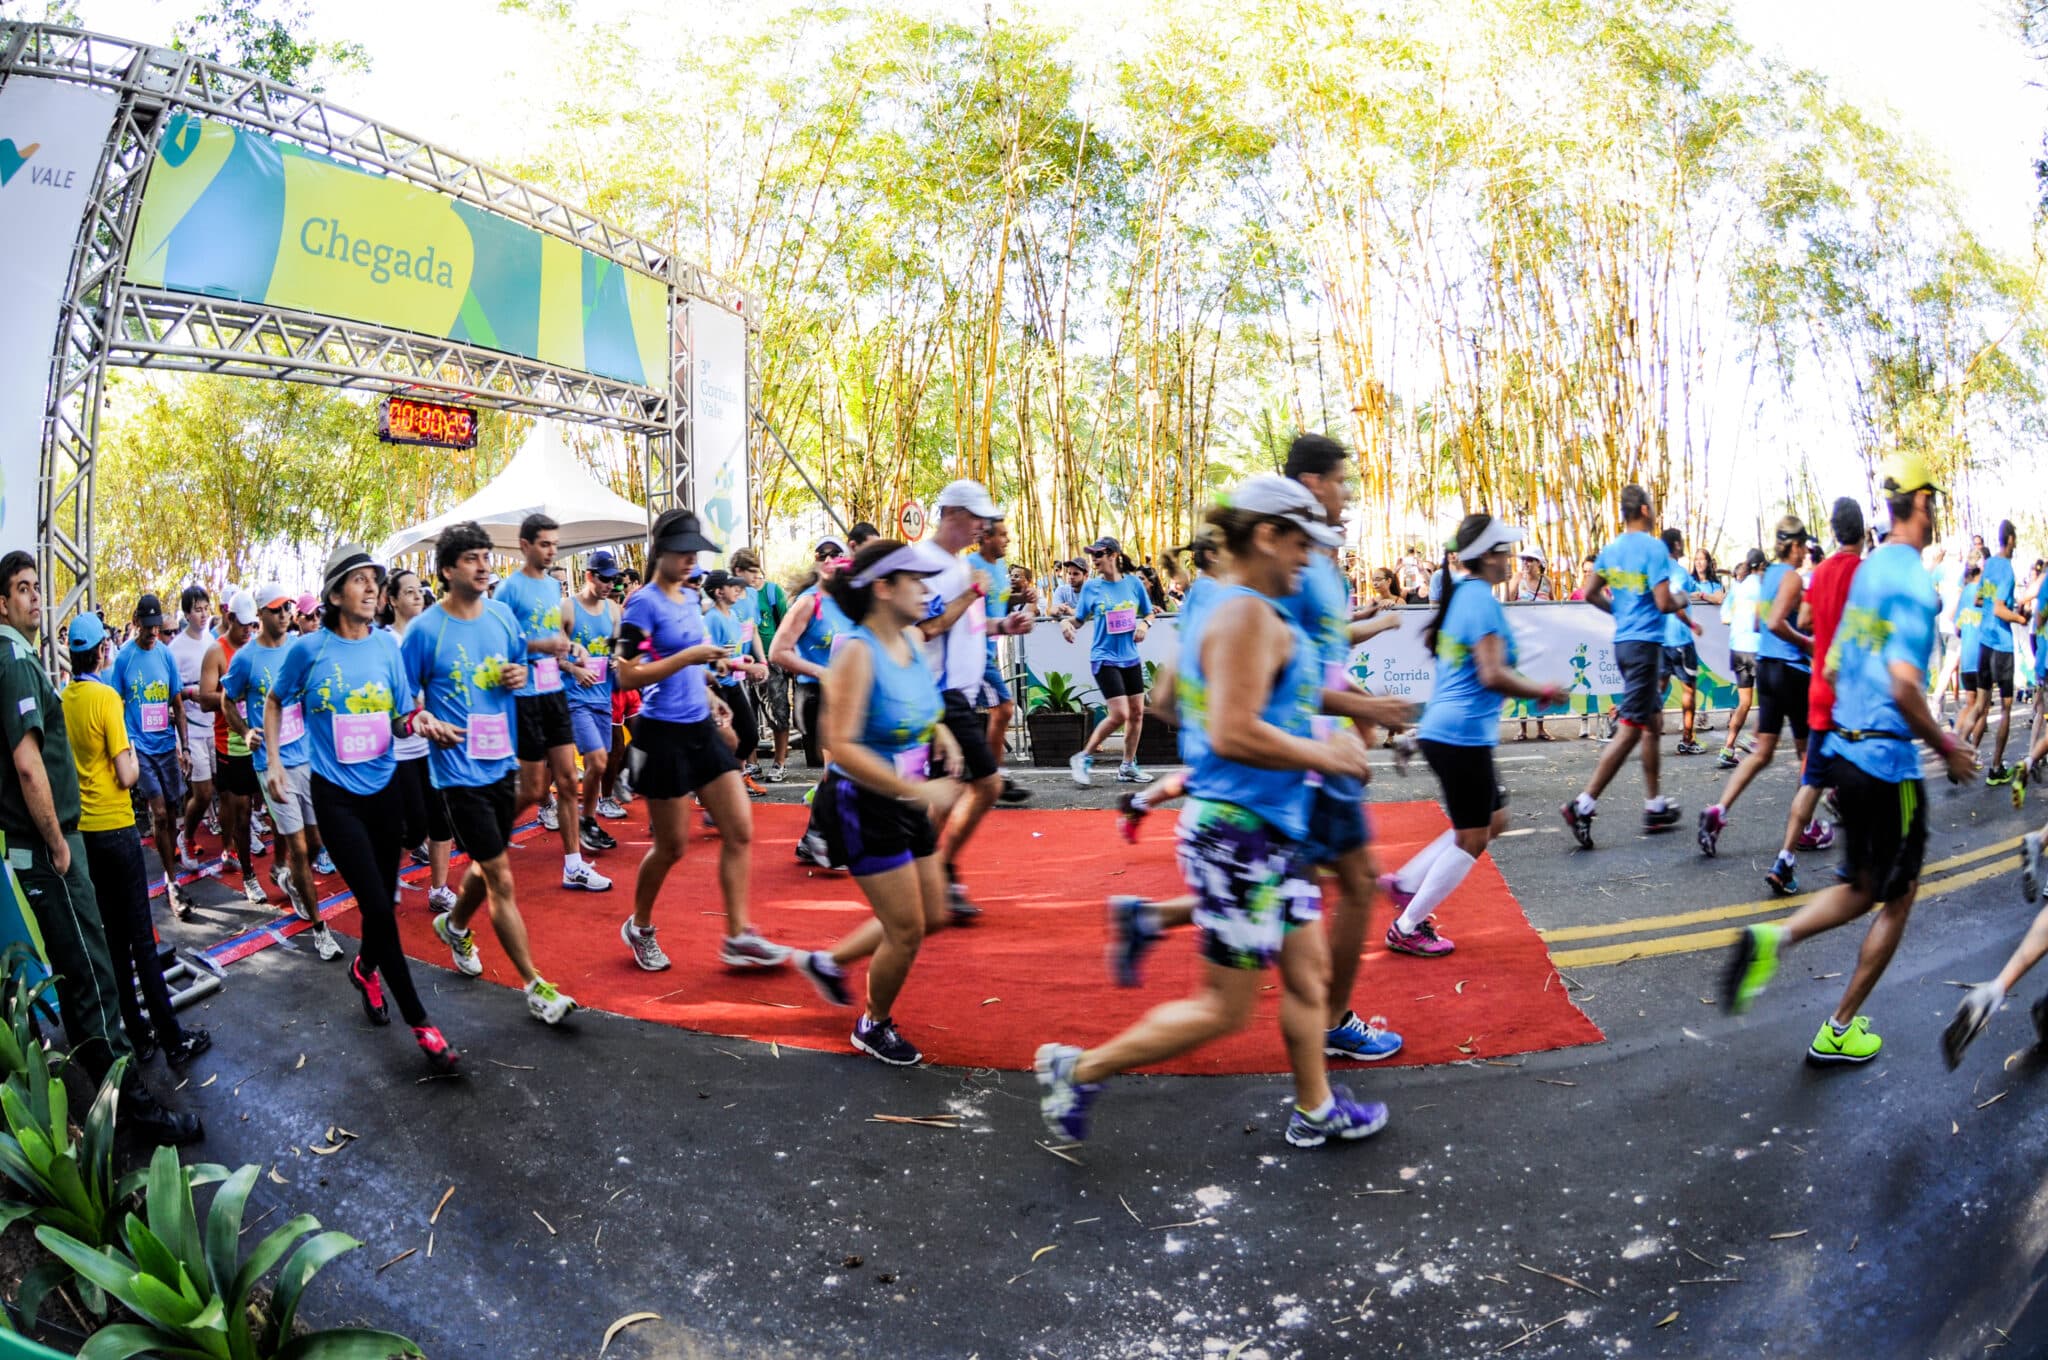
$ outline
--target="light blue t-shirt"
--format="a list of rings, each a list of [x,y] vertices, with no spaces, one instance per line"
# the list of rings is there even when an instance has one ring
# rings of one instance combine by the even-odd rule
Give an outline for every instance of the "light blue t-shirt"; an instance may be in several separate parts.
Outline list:
[[[1757,654],[1760,659],[1774,659],[1790,665],[1796,669],[1810,671],[1811,663],[1809,656],[1794,644],[1780,637],[1769,628],[1768,622],[1775,608],[1775,601],[1786,577],[1795,571],[1788,563],[1780,561],[1769,565],[1763,574],[1759,608],[1760,631]],[[1796,609],[1793,617],[1787,620],[1788,624],[1796,626]]]
[[[1349,630],[1352,600],[1350,583],[1331,554],[1313,550],[1300,579],[1300,589],[1285,601],[1285,609],[1314,641],[1322,668],[1322,686],[1324,690],[1349,688],[1348,667],[1350,653]],[[1358,801],[1364,797],[1364,782],[1351,777],[1326,777],[1322,785],[1326,796],[1337,801]],[[1181,628],[1186,629],[1186,609],[1184,605]]]
[[[967,553],[964,558],[970,570],[986,573],[990,581],[990,589],[983,602],[987,618],[992,620],[1004,617],[1009,613],[1012,590],[1006,559],[991,561],[982,556],[977,549]],[[997,640],[992,632],[987,641],[988,653],[992,659],[997,654]]]
[[[160,641],[145,649],[132,639],[121,647],[108,676],[108,684],[122,696],[125,720],[132,745],[146,754],[163,755],[176,751],[177,733],[173,706],[181,702],[183,680],[168,645]]]
[[[579,598],[571,597],[571,638],[583,647],[587,655],[586,668],[602,671],[594,683],[585,685],[570,676],[568,682],[569,701],[573,706],[600,709],[609,713],[614,681],[611,665],[611,643],[614,629],[610,605],[606,601],[595,611],[586,610]]]
[[[1668,587],[1673,593],[1684,592],[1689,596],[1701,590],[1702,586],[1679,559],[1672,557],[1667,578]],[[1691,630],[1677,612],[1664,614],[1664,646],[1669,647],[1682,647],[1694,640]]]
[[[1983,611],[1978,599],[1978,583],[1970,582],[1958,597],[1954,618],[1959,640],[1959,673],[1974,674],[1978,671],[1981,648],[1981,623]]]
[[[477,619],[458,619],[437,602],[411,623],[399,647],[409,685],[425,695],[425,709],[436,719],[467,729],[466,743],[449,748],[435,743],[429,751],[431,781],[436,789],[483,787],[497,782],[516,769],[517,714],[516,695],[500,684],[503,666],[526,663],[525,636],[510,611],[496,599],[486,599]]]
[[[1627,531],[1611,543],[1596,557],[1595,570],[1611,592],[1615,642],[1664,643],[1665,615],[1658,606],[1654,590],[1655,582],[1666,580],[1673,561],[1660,537],[1641,531]]]
[[[834,601],[817,585],[799,593],[791,607],[792,611],[809,617],[796,642],[796,650],[804,660],[821,667],[829,665],[833,646],[837,638],[846,634],[855,626]],[[800,675],[796,678],[800,684],[818,684],[812,676]]]
[[[353,793],[366,796],[382,792],[389,784],[395,768],[391,722],[393,712],[409,712],[415,705],[415,691],[406,678],[397,640],[388,630],[372,629],[365,638],[351,641],[324,627],[298,641],[288,651],[277,675],[275,692],[281,704],[301,703],[314,774]]]
[[[563,593],[561,584],[551,576],[530,577],[522,569],[513,572],[496,585],[492,598],[510,610],[528,642],[561,635]],[[559,658],[530,652],[521,661],[528,667],[526,684],[519,692],[522,696],[562,691],[567,680],[560,670]],[[551,683],[542,675],[544,660],[554,677]]]
[[[703,610],[703,618],[708,640],[726,648],[738,646],[744,650],[747,639],[743,622],[734,613],[713,607]],[[724,688],[736,688],[744,679],[737,670],[729,670],[723,678],[716,678],[715,683]]]
[[[1824,749],[1880,780],[1896,784],[1920,779],[1920,758],[1909,728],[1893,699],[1890,666],[1903,660],[1918,669],[1924,687],[1939,609],[1938,593],[1916,550],[1902,543],[1887,543],[1858,566],[1827,660],[1835,685],[1834,725]],[[1863,733],[1862,740],[1851,740],[1848,733]]]
[[[1514,666],[1518,653],[1504,610],[1483,579],[1468,577],[1457,583],[1437,637],[1435,677],[1432,692],[1417,729],[1417,737],[1456,746],[1497,746],[1504,695],[1483,686],[1477,667],[1476,649],[1481,638],[1494,634],[1504,640],[1506,662]]]
[[[1755,655],[1760,642],[1760,622],[1761,572],[1752,572],[1733,586],[1726,598],[1725,618],[1729,625],[1729,643],[1731,652]]]
[[[657,661],[706,642],[707,634],[698,595],[689,589],[681,590],[681,601],[670,598],[659,584],[651,583],[626,602],[621,621],[622,638],[628,629],[634,630],[642,659]],[[643,689],[642,713],[659,721],[684,723],[704,720],[710,714],[705,665],[690,665],[674,673],[650,689]]]
[[[1153,613],[1149,595],[1141,581],[1134,573],[1113,582],[1098,576],[1088,580],[1080,592],[1075,619],[1076,625],[1093,620],[1095,626],[1090,648],[1091,667],[1139,665],[1135,631],[1136,620]]]
[[[280,645],[270,648],[254,637],[237,650],[221,683],[225,697],[241,706],[245,723],[259,732],[264,728],[266,699],[276,686],[277,676],[289,651],[298,643],[295,635],[287,634]],[[293,714],[282,697],[279,702],[287,707],[281,721],[281,734],[297,730],[297,738],[282,743],[282,762],[287,769],[305,766],[310,758],[304,733],[303,706]],[[268,752],[265,743],[251,742],[250,751],[254,768],[259,774],[268,771]]]
[[[2012,560],[2004,555],[1993,555],[1985,561],[1978,591],[1982,614],[1980,625],[1982,647],[2007,654],[2015,650],[2011,624],[1998,617],[1993,606],[1995,602],[2014,610],[2015,576]]]

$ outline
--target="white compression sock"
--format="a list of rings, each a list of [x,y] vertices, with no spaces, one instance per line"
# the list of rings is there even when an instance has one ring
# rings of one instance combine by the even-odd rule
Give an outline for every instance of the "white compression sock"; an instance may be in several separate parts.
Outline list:
[[[572,874],[583,868],[584,862],[580,853],[572,853],[564,856],[564,874]]]
[[[1398,927],[1404,934],[1412,934],[1462,882],[1476,863],[1476,858],[1453,843],[1436,857],[1414,898],[1399,918]]]
[[[1395,883],[1404,892],[1412,894],[1419,891],[1430,870],[1444,851],[1455,846],[1455,831],[1446,830],[1414,856],[1395,873]]]

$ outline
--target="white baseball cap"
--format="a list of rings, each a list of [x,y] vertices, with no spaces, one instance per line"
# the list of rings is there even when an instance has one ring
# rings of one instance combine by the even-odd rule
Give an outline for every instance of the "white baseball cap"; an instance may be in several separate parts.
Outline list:
[[[1228,494],[1227,503],[1234,508],[1293,521],[1318,545],[1335,549],[1343,543],[1342,532],[1328,523],[1324,507],[1304,485],[1290,478],[1268,473],[1255,475],[1242,482]]]
[[[979,518],[990,520],[1005,519],[1005,512],[996,505],[986,488],[978,482],[968,479],[961,479],[948,484],[940,493],[934,504],[935,511],[951,507],[963,508]]]
[[[247,589],[235,591],[227,600],[226,605],[227,610],[236,620],[245,625],[255,625],[258,621],[258,608],[254,597]]]

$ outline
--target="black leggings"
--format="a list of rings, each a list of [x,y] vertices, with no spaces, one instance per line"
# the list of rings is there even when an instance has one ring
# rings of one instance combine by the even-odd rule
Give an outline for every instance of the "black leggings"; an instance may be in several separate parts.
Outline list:
[[[403,849],[416,848],[423,840],[452,841],[455,835],[441,793],[431,785],[428,757],[397,761],[391,789],[399,798],[400,844]]]
[[[822,736],[820,717],[822,686],[815,682],[798,684],[800,719],[804,751],[807,767],[814,769],[820,768],[822,764],[821,750]]]
[[[106,936],[119,1007],[132,1043],[138,1046],[152,1038],[165,1050],[179,1043],[183,1036],[158,959],[144,854],[137,829],[132,825],[110,830],[81,832],[88,868]],[[148,1019],[137,1001],[136,980],[139,976]]]
[[[427,1024],[426,1012],[415,989],[397,929],[392,894],[400,859],[399,807],[389,788],[376,795],[357,795],[313,772],[311,779],[312,799],[325,845],[344,882],[357,901],[361,923],[361,961],[380,975],[408,1025],[416,1027]]]
[[[732,713],[732,727],[737,739],[735,756],[743,766],[756,758],[759,742],[758,718],[746,685],[719,686],[717,694],[728,706]]]

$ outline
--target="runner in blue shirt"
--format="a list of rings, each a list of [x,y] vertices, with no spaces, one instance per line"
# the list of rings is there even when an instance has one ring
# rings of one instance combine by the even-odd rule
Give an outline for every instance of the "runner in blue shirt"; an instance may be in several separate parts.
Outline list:
[[[1012,612],[1013,590],[1011,572],[1006,559],[1010,538],[1006,520],[998,519],[988,523],[979,537],[976,548],[964,555],[969,569],[985,582],[984,603],[987,619],[1002,619]],[[1014,697],[1002,671],[998,632],[992,629],[987,638],[987,664],[982,683],[981,701],[988,706],[988,745],[1000,758],[1006,747],[1008,730],[1015,716]],[[1009,804],[1027,801],[1031,793],[1006,775],[1000,800]]]
[[[1834,641],[1822,661],[1835,683],[1834,726],[1823,746],[1837,792],[1845,851],[1842,882],[1816,896],[1782,924],[1751,926],[1738,939],[1727,968],[1723,1003],[1734,1013],[1745,1011],[1772,978],[1783,950],[1879,908],[1834,1015],[1821,1026],[1807,1052],[1815,1064],[1861,1064],[1878,1055],[1883,1043],[1860,1010],[1901,941],[1918,888],[1927,836],[1926,799],[1916,738],[1939,752],[1952,782],[1967,778],[1976,766],[1968,749],[1942,731],[1927,702],[1927,676],[1940,604],[1933,580],[1921,563],[1920,552],[1932,540],[1938,487],[1922,458],[1896,453],[1886,460],[1882,484],[1892,525],[1886,543],[1857,567]]]
[[[1664,615],[1684,612],[1687,597],[1670,586],[1670,554],[1653,531],[1657,508],[1648,491],[1632,483],[1622,489],[1620,503],[1625,532],[1601,552],[1583,581],[1583,599],[1613,614],[1614,627],[1613,655],[1625,688],[1617,709],[1619,725],[1616,738],[1608,744],[1587,787],[1560,812],[1580,848],[1593,849],[1592,828],[1598,798],[1640,744],[1646,792],[1644,827],[1653,834],[1678,825],[1680,810],[1660,793],[1660,741],[1666,678],[1663,667]]]
[[[384,993],[387,986],[424,1055],[437,1070],[454,1071],[460,1056],[428,1018],[412,979],[396,925],[393,892],[401,854],[400,805],[387,791],[395,772],[393,736],[416,733],[444,746],[462,741],[462,734],[417,709],[393,634],[373,627],[384,571],[360,545],[344,543],[330,555],[323,576],[321,627],[298,640],[286,653],[264,707],[263,746],[282,751],[286,708],[300,706],[310,751],[311,797],[327,848],[358,907],[362,928],[361,946],[348,975],[372,1024],[390,1023]],[[271,798],[280,805],[290,796],[284,764],[272,763],[265,776]]]
[[[1691,618],[1688,610],[1664,615],[1663,659],[1666,672],[1680,686],[1681,734],[1675,750],[1680,756],[1704,754],[1704,747],[1696,741],[1699,657],[1695,639],[1702,633],[1702,626]],[[1725,596],[1718,586],[1697,579],[1685,564],[1683,533],[1675,527],[1663,530],[1662,539],[1671,560],[1667,582],[1670,589],[1697,603],[1719,605]]]
[[[617,821],[626,815],[622,806],[602,794],[611,772],[610,754],[617,735],[613,721],[614,678],[611,666],[611,649],[619,621],[620,607],[612,598],[613,585],[621,572],[611,551],[599,548],[586,561],[582,585],[563,617],[563,627],[584,658],[572,674],[568,692],[574,742],[583,761],[582,816],[579,825],[581,843],[600,852],[616,848],[616,841],[597,821],[598,816]]]
[[[1091,785],[1095,751],[1119,728],[1124,729],[1123,754],[1116,776],[1119,783],[1151,783],[1151,778],[1137,763],[1137,750],[1143,727],[1145,685],[1137,648],[1146,636],[1152,604],[1141,580],[1134,574],[1115,537],[1104,536],[1084,550],[1098,574],[1082,587],[1074,617],[1061,623],[1062,635],[1071,644],[1077,625],[1094,622],[1089,661],[1108,712],[1068,763],[1076,785]]]
[[[198,864],[180,865],[175,858],[176,818],[185,800],[185,772],[189,765],[184,704],[178,700],[184,684],[175,659],[160,635],[164,622],[161,602],[153,593],[140,596],[133,615],[136,635],[119,649],[107,680],[123,699],[124,718],[139,768],[136,789],[149,810],[152,838],[164,875],[167,900],[180,919],[189,919],[191,908],[175,887],[179,871],[199,868]]]
[[[730,712],[732,730],[736,738],[736,751],[742,762],[742,783],[749,795],[760,796],[766,791],[745,771],[759,749],[759,718],[754,708],[751,685],[767,678],[767,669],[756,634],[756,623],[740,613],[746,583],[722,569],[708,573],[702,589],[703,614],[708,636],[727,650],[729,658],[725,674],[716,681],[718,694]]]
[[[1976,730],[1970,738],[1973,750],[1981,741],[1989,720],[1992,692],[1996,690],[2000,707],[1997,740],[1986,784],[2003,785],[2014,782],[2014,772],[2005,762],[2015,690],[2013,625],[2026,623],[2015,601],[2016,582],[2013,555],[2017,546],[2017,530],[2009,519],[1998,526],[1998,551],[1986,560],[1977,594],[1982,615],[1978,681],[1982,693]]]

